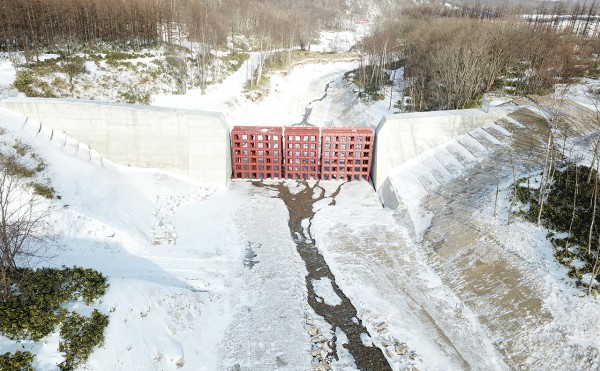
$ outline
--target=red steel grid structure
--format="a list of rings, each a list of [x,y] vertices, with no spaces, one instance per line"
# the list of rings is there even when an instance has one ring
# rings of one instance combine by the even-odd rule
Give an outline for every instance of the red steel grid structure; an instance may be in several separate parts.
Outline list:
[[[374,141],[374,134],[372,129],[368,128],[323,128],[321,132],[321,179],[326,180],[365,180],[369,182],[371,161]]]
[[[297,180],[307,180],[311,179],[315,180],[319,179],[319,151],[320,131],[318,127],[301,127],[295,126],[293,127],[286,127],[284,133],[284,145],[285,149],[284,160],[285,165],[284,172],[284,177],[288,179]]]
[[[235,126],[231,132],[233,161],[233,178],[238,179],[267,179],[282,178],[283,155],[282,150],[282,141],[283,127],[277,127]]]

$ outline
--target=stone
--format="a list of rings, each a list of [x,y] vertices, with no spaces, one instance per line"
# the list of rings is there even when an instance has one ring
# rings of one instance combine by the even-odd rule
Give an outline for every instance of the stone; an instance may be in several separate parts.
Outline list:
[[[314,371],[325,371],[330,370],[330,365],[325,362],[319,362],[321,363],[316,363],[312,364],[312,367]]]
[[[396,353],[401,355],[405,355],[408,349],[406,345],[407,344],[401,344],[395,347],[395,351]]]
[[[314,326],[309,326],[308,328],[308,332],[310,336],[316,336],[319,332],[318,328],[317,328]]]
[[[388,325],[388,323],[386,322],[380,322],[375,326],[378,331],[382,331],[387,329]]]
[[[325,343],[329,340],[327,338],[323,337],[318,337],[311,340],[314,343]]]

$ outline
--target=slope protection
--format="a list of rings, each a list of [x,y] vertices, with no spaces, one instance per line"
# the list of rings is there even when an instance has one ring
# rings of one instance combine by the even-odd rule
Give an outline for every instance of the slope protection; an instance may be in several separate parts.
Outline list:
[[[557,369],[598,367],[598,348],[600,340],[593,329],[600,308],[594,298],[581,298],[566,278],[566,270],[554,261],[551,248],[545,237],[547,231],[523,223],[509,215],[511,185],[514,179],[542,168],[545,157],[545,147],[549,133],[548,112],[539,109],[537,105],[530,104],[502,119],[465,134],[412,160],[395,170],[379,193],[386,204],[410,215],[405,221],[414,227],[415,237],[428,252],[429,263],[445,283],[476,316],[491,336],[507,364],[512,368]],[[591,112],[567,100],[562,106],[572,139],[591,134],[588,124]]]

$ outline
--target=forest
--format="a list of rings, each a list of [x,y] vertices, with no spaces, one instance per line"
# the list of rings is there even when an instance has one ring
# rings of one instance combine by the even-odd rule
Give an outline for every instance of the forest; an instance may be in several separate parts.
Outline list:
[[[484,93],[495,91],[517,95],[550,93],[556,83],[567,83],[581,77],[593,77],[598,75],[598,56],[600,52],[598,5],[593,2],[585,6],[577,4],[567,8],[561,2],[550,8],[525,9],[520,7],[509,9],[503,6],[450,9],[446,7],[410,7],[401,9],[396,15],[382,21],[362,43],[361,51],[366,57],[371,68],[364,67],[359,76],[362,84],[375,90],[384,87],[389,81],[389,66],[399,62],[405,66],[404,75],[410,104],[403,108],[410,111],[423,111],[466,108],[479,106]]]
[[[308,1],[301,2],[285,0],[266,1],[220,0],[170,0],[113,0],[109,1],[87,0],[67,0],[58,2],[50,0],[5,0],[0,7],[0,51],[23,50],[30,56],[45,48],[74,44],[110,43],[116,46],[133,47],[174,42],[178,33],[184,32],[194,41],[201,41],[215,46],[223,43],[229,33],[268,38],[276,46],[304,45],[319,29],[333,27],[345,9],[345,1],[335,0],[314,2]]]
[[[234,69],[246,57],[236,52],[260,51],[265,59],[276,51],[307,50],[322,30],[351,29],[355,21],[370,17],[371,31],[353,50],[361,61],[354,81],[366,96],[377,99],[390,83],[392,71],[404,66],[405,99],[395,103],[402,111],[423,111],[466,108],[479,105],[484,94],[493,91],[516,95],[549,93],[556,83],[567,83],[576,78],[597,76],[600,50],[598,5],[596,1],[581,3],[543,2],[533,6],[471,2],[464,6],[445,6],[438,2],[416,5],[411,2],[374,2],[380,12],[374,16],[365,8],[368,2],[335,0],[322,1],[164,0],[67,0],[59,2],[48,0],[5,0],[0,7],[0,52],[22,52],[25,64],[14,62],[16,68],[48,68],[39,64],[39,54],[49,52],[57,53],[63,59],[60,70],[68,78],[55,84],[73,92],[77,75],[84,71],[82,61],[75,58],[78,52],[93,50],[127,52],[146,47],[186,47],[186,54],[176,53],[166,57],[166,65],[148,73],[157,79],[163,75],[173,76],[168,83],[175,85],[174,92],[184,92],[188,86],[200,86],[203,92],[208,83],[219,79],[222,74],[216,67],[214,51],[229,49]],[[30,72],[19,75],[17,88],[28,95],[55,96],[47,81],[40,81]],[[122,91],[120,97],[126,101],[146,103],[150,98],[134,91]],[[251,41],[249,45],[236,44],[236,35]],[[262,62],[254,79],[258,83],[262,73]]]

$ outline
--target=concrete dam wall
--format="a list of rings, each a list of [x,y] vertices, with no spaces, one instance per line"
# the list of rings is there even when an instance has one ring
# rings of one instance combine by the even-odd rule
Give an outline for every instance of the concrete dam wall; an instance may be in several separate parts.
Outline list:
[[[86,143],[104,157],[116,162],[133,166],[158,168],[183,174],[205,182],[224,184],[229,180],[231,173],[231,155],[229,133],[229,128],[222,114],[218,113],[123,104],[104,103],[92,101],[57,99],[15,98],[0,102],[0,107],[26,116],[56,130],[61,130],[80,142]]]
[[[507,115],[510,111],[505,109],[493,108],[487,113],[479,109],[474,109],[428,112],[404,113],[384,116],[376,129],[375,139],[374,160],[372,170],[372,177],[376,191],[381,188],[393,169],[426,151],[434,148],[470,131]]]
[[[22,98],[13,98],[0,101],[0,107],[22,114],[55,130],[61,130],[78,141],[85,143],[109,160],[133,166],[158,168],[183,174],[204,182],[224,184],[232,177],[232,159],[230,129],[221,113],[147,106],[64,99]],[[376,130],[371,170],[371,176],[376,190],[380,190],[392,171],[408,160],[483,125],[506,115],[510,111],[493,107],[488,113],[478,109],[398,114],[383,117]]]

